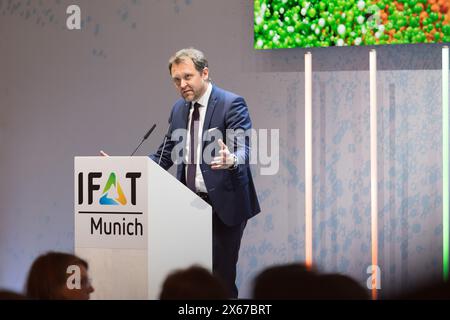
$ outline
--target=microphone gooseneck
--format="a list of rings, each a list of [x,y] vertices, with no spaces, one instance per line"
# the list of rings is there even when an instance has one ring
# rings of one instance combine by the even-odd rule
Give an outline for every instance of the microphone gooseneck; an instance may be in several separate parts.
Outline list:
[[[152,133],[156,126],[156,124],[154,124],[148,131],[144,136],[142,140],[138,146],[136,148],[131,155],[132,156],[133,156],[142,144],[150,135]]]

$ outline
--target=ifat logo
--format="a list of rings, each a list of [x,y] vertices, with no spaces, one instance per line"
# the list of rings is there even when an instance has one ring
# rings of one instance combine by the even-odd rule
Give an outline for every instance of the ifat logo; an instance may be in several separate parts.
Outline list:
[[[102,192],[102,196],[98,202],[102,205],[116,205],[120,204],[125,205],[127,201],[120,184],[117,180],[115,173],[110,173],[108,180]]]
[[[128,201],[115,173],[111,172],[109,175],[107,182],[102,192],[99,202],[102,205],[126,205]],[[100,179],[102,176],[102,172],[88,172],[87,177],[88,205],[92,205],[94,198],[94,191],[100,190],[100,185],[94,183],[94,179]],[[136,205],[136,180],[141,177],[141,172],[127,172],[124,177],[130,180],[130,193],[126,193],[130,195],[131,205]],[[84,175],[81,171],[78,175],[78,204],[81,205],[84,201]]]

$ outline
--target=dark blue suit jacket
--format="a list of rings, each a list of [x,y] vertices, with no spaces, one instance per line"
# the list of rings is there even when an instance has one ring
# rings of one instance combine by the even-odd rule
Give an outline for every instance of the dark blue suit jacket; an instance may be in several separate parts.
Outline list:
[[[204,180],[213,209],[226,225],[233,226],[241,223],[260,212],[260,208],[249,166],[250,148],[249,136],[244,136],[243,131],[251,129],[251,121],[246,103],[243,98],[235,94],[213,86],[204,120],[203,133],[212,131],[208,129],[218,130],[214,135],[221,134],[223,142],[229,147],[234,144],[230,136],[227,140],[226,129],[241,129],[240,139],[233,139],[235,148],[229,150],[238,157],[238,165],[236,169],[212,170],[210,164],[203,161],[200,165]],[[190,103],[180,98],[173,106],[169,120],[170,126],[170,137],[167,141],[161,159],[160,165],[167,170],[174,164],[173,160],[177,161],[177,179],[186,184],[184,161],[181,161],[186,141],[185,136],[174,140],[173,132],[177,129],[187,129]],[[158,162],[162,153],[163,145],[162,143],[157,152],[149,157]],[[172,159],[171,155],[175,145],[183,151],[177,155],[178,159]],[[214,149],[212,145],[208,147],[211,142],[217,144],[216,140],[203,142],[203,148]],[[214,150],[210,156],[215,156]],[[181,143],[182,148],[177,144]]]

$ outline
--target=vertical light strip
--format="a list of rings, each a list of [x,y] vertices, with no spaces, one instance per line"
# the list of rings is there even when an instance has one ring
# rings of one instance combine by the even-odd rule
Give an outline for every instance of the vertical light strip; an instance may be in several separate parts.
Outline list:
[[[312,192],[312,54],[309,52],[305,54],[305,263],[308,268],[312,268]]]
[[[444,281],[448,281],[449,271],[449,94],[448,90],[449,78],[449,48],[446,46],[442,48],[442,109],[443,145],[443,221],[443,275]]]
[[[376,51],[371,49],[370,54],[370,151],[371,173],[371,232],[372,266],[372,299],[377,300],[377,279],[380,275],[377,274],[378,269],[378,238],[377,234],[378,230],[378,223],[377,219],[378,209],[378,192],[377,188],[378,184],[377,169],[377,90],[376,83],[377,64]]]

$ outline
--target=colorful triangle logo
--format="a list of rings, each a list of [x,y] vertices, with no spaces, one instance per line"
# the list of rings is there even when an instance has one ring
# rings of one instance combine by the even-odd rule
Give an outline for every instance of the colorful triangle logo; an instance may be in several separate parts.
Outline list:
[[[120,204],[124,205],[128,202],[118,181],[117,181],[115,173],[111,173],[105,186],[102,192],[102,196],[99,201],[101,205],[116,205]]]

